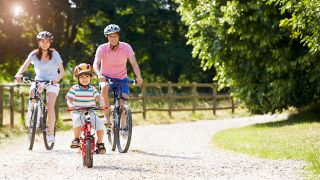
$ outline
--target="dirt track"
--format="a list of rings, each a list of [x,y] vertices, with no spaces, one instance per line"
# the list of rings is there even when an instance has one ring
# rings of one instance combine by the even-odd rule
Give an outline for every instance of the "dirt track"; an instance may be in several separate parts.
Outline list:
[[[138,126],[134,128],[132,144],[128,153],[124,154],[109,151],[104,155],[94,155],[93,169],[89,169],[82,166],[82,159],[79,152],[69,148],[69,144],[72,138],[72,131],[58,133],[55,148],[51,151],[46,151],[42,141],[38,137],[33,151],[27,150],[28,144],[26,137],[20,138],[12,142],[6,144],[0,143],[0,179],[113,179],[117,178],[126,179],[195,179],[193,178],[202,179],[303,179],[301,174],[306,163],[302,161],[291,161],[269,160],[251,157],[244,155],[227,152],[212,148],[210,141],[213,134],[219,131],[230,128],[243,126],[261,122],[273,121],[282,117],[276,116],[265,116],[209,121],[201,121],[190,123],[183,123],[167,125]]]

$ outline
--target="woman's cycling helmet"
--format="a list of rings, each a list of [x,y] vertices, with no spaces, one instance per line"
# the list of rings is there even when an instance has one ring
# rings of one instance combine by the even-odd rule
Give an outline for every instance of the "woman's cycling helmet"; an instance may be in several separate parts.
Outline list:
[[[109,24],[104,30],[104,35],[107,37],[109,34],[118,32],[119,34],[120,32],[120,27],[118,25],[114,24]]]
[[[49,39],[52,43],[53,39],[53,36],[50,32],[46,31],[41,31],[36,37],[38,41],[44,39]]]
[[[92,76],[94,72],[94,71],[91,65],[90,64],[82,63],[78,65],[74,68],[73,74],[74,78],[78,80],[78,77],[82,74],[90,74]]]

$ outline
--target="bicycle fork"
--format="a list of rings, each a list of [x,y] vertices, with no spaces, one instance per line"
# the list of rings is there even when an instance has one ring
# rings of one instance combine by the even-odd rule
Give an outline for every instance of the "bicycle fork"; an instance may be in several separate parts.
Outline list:
[[[86,146],[87,140],[90,140],[91,146],[91,153],[94,153],[95,147],[95,140],[94,135],[91,134],[91,129],[92,129],[91,125],[89,121],[85,121],[85,123],[82,130],[83,134],[83,138],[80,138],[81,143],[82,157],[84,157],[86,153]]]

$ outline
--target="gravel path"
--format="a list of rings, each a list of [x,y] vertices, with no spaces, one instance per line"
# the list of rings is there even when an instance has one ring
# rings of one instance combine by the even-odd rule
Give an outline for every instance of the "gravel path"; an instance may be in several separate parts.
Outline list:
[[[262,122],[274,121],[283,118],[284,115],[276,115],[270,116],[260,116],[212,121],[203,121],[165,125],[138,126],[134,127],[132,143],[129,152],[124,154],[109,151],[104,155],[94,155],[94,159],[93,168],[89,169],[82,166],[82,159],[79,152],[69,148],[69,144],[72,138],[72,132],[60,132],[57,137],[55,148],[51,151],[45,150],[42,140],[38,137],[33,151],[27,150],[28,144],[26,137],[0,144],[0,179],[114,179],[214,179],[303,179],[302,173],[304,173],[303,168],[306,164],[304,161],[284,160],[271,160],[256,158],[212,148],[210,141],[213,134],[225,129],[247,125]]]

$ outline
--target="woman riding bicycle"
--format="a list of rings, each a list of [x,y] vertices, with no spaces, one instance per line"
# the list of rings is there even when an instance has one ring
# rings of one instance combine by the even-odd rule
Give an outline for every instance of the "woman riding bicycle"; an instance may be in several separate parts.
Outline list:
[[[106,78],[109,78],[115,82],[126,82],[129,80],[127,76],[127,70],[126,66],[128,59],[133,69],[137,80],[137,84],[142,84],[143,80],[141,76],[140,69],[137,63],[134,52],[130,45],[124,42],[119,41],[120,37],[120,26],[113,24],[109,24],[104,30],[104,34],[108,41],[108,43],[103,44],[98,47],[96,51],[95,58],[93,66],[95,72],[99,78],[102,96],[106,104],[109,105],[108,93],[114,88],[112,83],[111,85],[106,82]],[[129,90],[128,84],[124,85],[122,90],[124,98],[128,98]],[[110,122],[107,109],[104,113],[106,122],[109,126]]]
[[[55,109],[54,107],[56,99],[60,89],[59,82],[62,78],[64,74],[63,62],[58,52],[50,47],[53,40],[53,36],[50,32],[42,31],[36,36],[39,47],[38,49],[32,51],[28,56],[24,63],[16,74],[15,76],[17,83],[22,81],[23,74],[28,67],[29,67],[30,63],[34,65],[34,68],[36,76],[35,79],[38,80],[48,81],[52,81],[52,84],[48,84],[43,87],[47,89],[48,104],[47,105],[48,110],[49,130],[47,138],[47,142],[55,142],[54,131],[54,127],[56,119],[55,116]],[[31,100],[29,100],[28,113],[27,122],[30,121],[31,109]],[[31,98],[33,95],[33,90],[35,87],[35,83],[33,83],[30,88],[30,92],[29,94]]]

